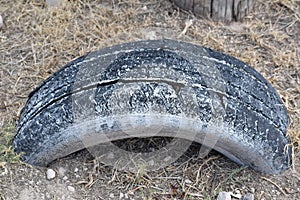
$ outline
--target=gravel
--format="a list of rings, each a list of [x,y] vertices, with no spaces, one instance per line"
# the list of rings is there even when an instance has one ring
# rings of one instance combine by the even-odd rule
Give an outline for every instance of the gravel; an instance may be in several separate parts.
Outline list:
[[[73,192],[75,192],[75,188],[72,186],[67,186],[68,191]]]

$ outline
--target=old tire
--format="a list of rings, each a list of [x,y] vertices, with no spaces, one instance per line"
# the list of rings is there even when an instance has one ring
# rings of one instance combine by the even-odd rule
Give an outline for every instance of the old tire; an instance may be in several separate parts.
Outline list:
[[[57,159],[87,147],[86,141],[92,141],[89,145],[96,145],[100,143],[129,137],[118,124],[123,123],[128,131],[135,132],[135,137],[167,136],[174,137],[174,129],[179,133],[175,137],[192,140],[209,146],[204,137],[217,138],[215,142],[211,147],[238,163],[249,166],[259,171],[272,174],[281,172],[289,167],[291,163],[291,152],[286,132],[289,120],[286,110],[279,96],[269,83],[256,71],[244,63],[234,58],[207,48],[186,43],[169,40],[157,40],[155,41],[143,41],[118,45],[90,53],[71,62],[48,78],[30,94],[27,102],[21,113],[14,142],[14,147],[17,152],[24,152],[23,160],[31,164],[45,166]],[[150,130],[161,125],[164,118],[163,131],[153,134]],[[138,119],[139,121],[129,125],[125,123],[127,119]],[[140,130],[145,130],[145,126],[149,128],[147,134]]]
[[[248,14],[252,9],[254,5],[255,0],[226,0],[228,1],[222,0],[172,0],[177,6],[183,9],[188,11],[192,11],[195,15],[201,16],[205,18],[212,18],[213,20],[226,21],[238,21]]]

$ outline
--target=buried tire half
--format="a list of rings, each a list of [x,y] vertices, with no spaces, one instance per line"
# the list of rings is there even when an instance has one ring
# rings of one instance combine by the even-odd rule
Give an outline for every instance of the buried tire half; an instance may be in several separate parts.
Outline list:
[[[150,137],[157,136],[181,138],[201,143],[222,153],[237,163],[249,166],[259,171],[267,173],[278,173],[288,168],[291,164],[291,151],[286,133],[289,120],[286,110],[279,96],[269,83],[256,71],[244,63],[234,58],[207,48],[173,40],[157,40],[153,41],[142,41],[118,45],[90,53],[71,62],[48,78],[30,94],[27,102],[21,113],[14,142],[14,147],[17,152],[24,152],[23,160],[31,164],[45,166],[57,159],[82,149],[92,147],[105,142],[134,137]]]

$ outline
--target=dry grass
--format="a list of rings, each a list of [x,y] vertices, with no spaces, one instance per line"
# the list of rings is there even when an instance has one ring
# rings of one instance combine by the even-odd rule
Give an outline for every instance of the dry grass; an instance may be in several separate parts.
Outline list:
[[[276,89],[282,98],[288,110],[291,120],[288,132],[296,152],[300,151],[300,44],[299,40],[300,28],[300,0],[259,0],[253,12],[241,22],[226,24],[213,22],[209,20],[198,19],[188,13],[179,11],[168,1],[151,0],[147,1],[139,0],[109,1],[65,0],[61,7],[53,8],[48,7],[40,0],[30,0],[18,1],[0,0],[0,13],[4,19],[4,25],[0,30],[0,126],[2,130],[12,122],[16,122],[21,109],[24,105],[28,95],[32,89],[58,69],[71,60],[90,51],[120,43],[145,39],[153,39],[162,37],[187,41],[209,47],[231,55],[240,59],[252,66],[264,75]],[[203,161],[195,160],[184,162],[176,167],[172,166],[154,174],[142,172],[136,174],[122,173],[112,169],[106,173],[109,187],[129,192],[136,191],[148,198],[157,199],[183,198],[188,199],[208,199],[215,196],[221,190],[235,190],[252,191],[251,187],[264,187],[256,184],[257,180],[249,176],[250,170],[238,167],[233,164],[226,165],[227,161],[221,158],[210,157]],[[88,176],[86,182],[81,182],[88,188],[95,183],[95,179],[101,182],[100,174],[107,169],[94,163],[90,163],[91,169],[94,175]],[[267,194],[257,194],[258,199],[263,197],[268,198]],[[246,188],[242,189],[243,184]]]

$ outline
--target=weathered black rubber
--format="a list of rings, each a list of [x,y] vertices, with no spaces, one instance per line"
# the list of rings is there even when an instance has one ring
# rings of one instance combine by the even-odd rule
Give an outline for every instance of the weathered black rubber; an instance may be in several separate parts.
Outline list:
[[[14,147],[16,152],[25,152],[23,160],[31,164],[44,166],[57,159],[84,148],[88,145],[95,145],[100,143],[129,137],[120,125],[120,121],[126,123],[126,119],[141,119],[142,123],[134,123],[124,129],[136,130],[136,137],[166,136],[183,138],[193,140],[205,144],[205,139],[207,135],[218,139],[212,147],[238,163],[249,166],[262,172],[276,174],[288,168],[291,164],[291,151],[286,133],[289,120],[286,110],[279,96],[269,83],[256,71],[244,63],[232,57],[207,48],[186,43],[169,40],[157,40],[155,41],[143,41],[118,45],[90,53],[71,62],[47,79],[31,93],[25,106],[22,111],[14,141]],[[138,131],[146,127],[159,127],[160,120],[154,119],[165,119],[163,132],[157,133]],[[176,128],[178,122],[182,125]],[[174,135],[174,130],[179,133]]]

